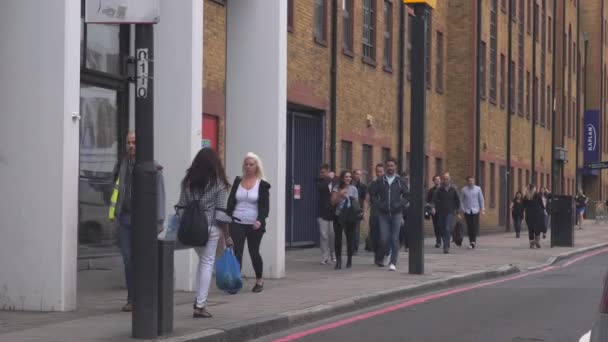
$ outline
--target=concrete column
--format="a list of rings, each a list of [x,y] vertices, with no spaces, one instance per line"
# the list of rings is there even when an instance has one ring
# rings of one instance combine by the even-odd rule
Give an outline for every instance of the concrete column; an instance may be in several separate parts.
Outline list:
[[[286,142],[287,15],[287,0],[266,0],[264,1],[227,1],[227,68],[226,87],[227,97],[226,120],[226,163],[229,176],[233,177],[241,173],[242,159],[247,152],[254,152],[260,156],[265,165],[266,177],[271,184],[270,213],[267,223],[267,230],[260,249],[264,262],[264,277],[279,278],[285,276],[285,190]],[[253,274],[251,264],[247,256],[243,263],[243,272],[249,276]]]
[[[173,206],[178,202],[181,181],[194,156],[201,148],[202,128],[203,45],[203,0],[187,0],[181,1],[161,0],[161,21],[155,27],[155,157],[164,167],[166,195],[166,214],[174,213]],[[175,252],[175,290],[193,290],[196,282],[196,268],[198,258],[192,249]]]
[[[26,0],[4,0],[0,12],[0,113],[0,185],[2,199],[0,209],[0,310],[68,311],[76,309],[76,281],[78,204],[79,121],[71,116],[79,113],[80,0],[50,1]]]

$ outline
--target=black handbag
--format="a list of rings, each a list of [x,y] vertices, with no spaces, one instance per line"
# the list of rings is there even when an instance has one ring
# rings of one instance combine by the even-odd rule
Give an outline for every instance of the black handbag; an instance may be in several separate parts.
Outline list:
[[[341,224],[346,225],[353,225],[362,220],[363,218],[363,211],[360,205],[356,199],[352,197],[349,197],[348,200],[350,204],[347,208],[346,206],[342,208],[338,217]]]
[[[207,216],[203,208],[201,208],[200,200],[193,196],[193,199],[185,206],[175,206],[176,214],[180,220],[178,232],[178,239],[183,245],[197,247],[205,247],[209,239],[209,224]]]

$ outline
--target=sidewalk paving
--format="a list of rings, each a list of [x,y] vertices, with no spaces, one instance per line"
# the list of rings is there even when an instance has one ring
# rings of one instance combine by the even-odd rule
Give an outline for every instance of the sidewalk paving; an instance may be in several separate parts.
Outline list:
[[[337,313],[380,303],[402,295],[470,282],[537,267],[553,260],[558,256],[608,244],[608,226],[590,223],[582,230],[575,230],[575,248],[549,248],[550,236],[541,241],[542,249],[530,250],[526,233],[516,240],[513,233],[483,234],[478,240],[478,247],[474,250],[453,246],[449,255],[441,254],[442,250],[434,248],[434,237],[425,241],[425,276],[408,275],[407,253],[401,253],[397,272],[388,272],[386,268],[375,267],[371,253],[364,252],[354,257],[352,270],[335,271],[331,265],[319,265],[319,249],[292,250],[286,253],[287,278],[276,280],[266,280],[264,292],[257,294],[249,292],[255,280],[246,278],[243,291],[233,296],[222,293],[212,285],[208,310],[215,316],[211,319],[191,319],[193,293],[179,292],[175,293],[174,334],[157,339],[168,341],[239,341],[283,329],[310,320],[320,319]],[[14,312],[0,311],[0,341],[23,342],[54,341],[130,341],[131,314],[118,312],[124,301],[122,262],[117,257],[94,261],[94,269],[79,271],[78,311],[65,313]]]

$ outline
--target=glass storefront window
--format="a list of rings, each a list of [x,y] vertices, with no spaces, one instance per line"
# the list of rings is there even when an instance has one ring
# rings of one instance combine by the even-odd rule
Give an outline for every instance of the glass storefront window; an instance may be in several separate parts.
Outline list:
[[[118,159],[118,121],[117,102],[118,92],[114,90],[81,84],[80,106],[81,119],[80,124],[80,170],[79,193],[79,241],[83,244],[115,246],[115,231],[114,226],[108,219],[107,215],[110,198],[113,188],[113,171]]]
[[[86,29],[86,53],[85,57],[86,63],[86,68],[89,69],[112,74],[120,74],[121,70],[120,55],[120,25],[91,24],[87,24]]]

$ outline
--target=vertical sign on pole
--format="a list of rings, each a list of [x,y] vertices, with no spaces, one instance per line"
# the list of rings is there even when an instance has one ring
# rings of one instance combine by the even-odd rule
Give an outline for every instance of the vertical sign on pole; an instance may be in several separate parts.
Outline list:
[[[412,76],[411,87],[411,123],[410,144],[411,148],[410,163],[411,204],[408,215],[408,236],[410,243],[409,274],[424,274],[424,212],[425,195],[424,180],[425,170],[424,165],[425,153],[425,140],[426,88],[426,56],[427,28],[430,11],[435,6],[435,1],[409,0],[404,0],[404,4],[408,4],[414,8],[415,16],[409,20],[413,20],[412,30],[412,54],[411,61],[413,66],[411,72]]]

